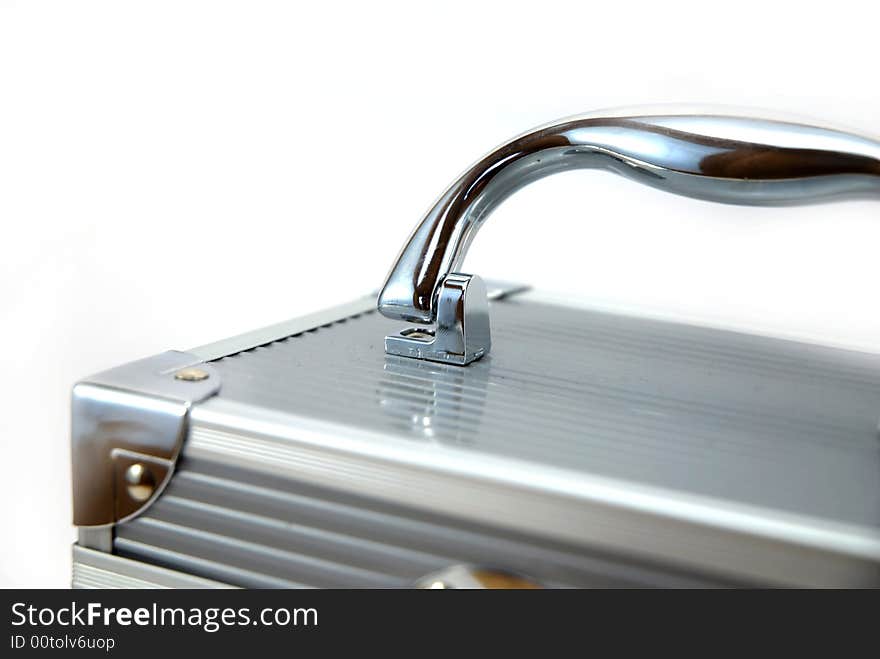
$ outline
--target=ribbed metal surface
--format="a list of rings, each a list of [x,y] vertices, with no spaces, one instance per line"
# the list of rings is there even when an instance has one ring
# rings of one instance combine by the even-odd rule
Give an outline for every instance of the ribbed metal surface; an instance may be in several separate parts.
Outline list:
[[[451,445],[470,452],[476,461],[481,454],[509,457],[732,501],[877,528],[880,524],[880,444],[876,433],[880,408],[880,360],[877,356],[730,332],[517,301],[515,297],[492,305],[494,341],[492,356],[465,368],[385,356],[381,338],[396,326],[374,312],[214,362],[223,377],[222,399],[373,430],[419,442]]]
[[[136,561],[75,545],[73,549],[72,578],[71,587],[78,589],[155,589],[178,588],[230,588],[227,584],[209,580],[175,570],[163,568],[140,561]]]
[[[552,585],[700,585],[719,581],[817,585],[872,585],[880,582],[880,446],[876,433],[880,401],[880,357],[769,338],[558,306],[512,297],[492,304],[493,350],[490,356],[465,368],[386,356],[382,337],[400,327],[371,311],[214,361],[223,383],[219,395],[193,408],[182,461],[167,491],[144,515],[118,527],[114,548],[119,555],[239,586],[397,587],[454,563],[479,563],[521,572]]]
[[[166,588],[148,580],[134,578],[111,570],[102,569],[86,564],[73,563],[72,587],[76,589],[137,589]]]
[[[353,497],[321,488],[195,460],[185,460],[163,497],[142,516],[117,527],[115,551],[122,556],[242,587],[411,587],[420,577],[454,564],[491,565],[522,572],[548,585],[592,587],[635,586],[695,587],[725,583],[666,569],[660,569],[502,531],[361,497]]]

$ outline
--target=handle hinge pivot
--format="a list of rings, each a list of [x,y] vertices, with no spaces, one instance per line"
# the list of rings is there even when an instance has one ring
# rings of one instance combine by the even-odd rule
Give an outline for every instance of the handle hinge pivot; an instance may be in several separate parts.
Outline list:
[[[410,327],[385,338],[385,351],[389,354],[459,365],[465,365],[482,357],[490,351],[491,341],[487,289],[480,276],[455,273],[450,273],[442,281],[438,291],[436,323],[433,328]]]

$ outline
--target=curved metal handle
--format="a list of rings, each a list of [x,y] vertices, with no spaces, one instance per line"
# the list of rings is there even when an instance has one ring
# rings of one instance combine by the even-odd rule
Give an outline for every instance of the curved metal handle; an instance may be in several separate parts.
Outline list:
[[[837,198],[880,196],[880,141],[837,130],[795,121],[742,116],[732,111],[689,113],[668,109],[657,111],[617,111],[565,119],[521,135],[488,154],[457,179],[426,214],[404,246],[379,295],[378,310],[387,317],[425,324],[453,325],[452,331],[464,333],[465,310],[442,319],[442,304],[464,306],[464,289],[477,278],[455,274],[460,292],[444,296],[444,282],[458,270],[477,231],[494,208],[519,188],[551,174],[576,168],[606,169],[657,188],[687,196],[728,203],[760,205],[798,204]],[[430,341],[430,334],[388,347],[389,352],[464,364],[472,359],[455,355],[456,346],[446,358],[417,344]],[[478,331],[487,337],[483,350],[471,350],[474,359],[488,352],[488,323]],[[472,301],[479,314],[483,306]]]

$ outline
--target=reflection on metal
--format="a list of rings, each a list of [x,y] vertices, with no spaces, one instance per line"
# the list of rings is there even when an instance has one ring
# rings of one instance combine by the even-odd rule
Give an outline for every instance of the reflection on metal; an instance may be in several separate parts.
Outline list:
[[[129,466],[125,472],[126,491],[128,495],[132,500],[142,502],[150,498],[155,490],[156,484],[156,480],[150,468],[142,463],[138,462]]]
[[[450,274],[444,281],[441,287],[436,328],[430,329],[422,326],[404,328],[398,333],[386,336],[385,349],[387,354],[461,365],[465,365],[487,354],[491,346],[488,301],[497,300],[528,290],[528,285],[492,280],[485,282],[477,276]]]
[[[215,370],[188,353],[170,351],[95,375],[75,385],[72,396],[72,448],[74,524],[83,527],[105,526],[135,516],[153,501],[170,479],[186,430],[187,415],[191,405],[216,393],[220,386],[220,379]],[[184,371],[200,371],[210,376],[181,379],[175,375]]]
[[[479,368],[463,370],[435,363],[386,356],[379,392],[379,404],[395,426],[415,438],[459,445],[470,445],[478,436],[483,409],[486,403],[490,364],[480,364]]]
[[[507,197],[529,183],[554,173],[577,168],[601,168],[667,191],[691,197],[729,203],[763,205],[806,203],[825,199],[880,196],[880,142],[846,132],[800,122],[739,116],[727,111],[698,112],[666,109],[658,112],[618,111],[567,119],[537,129],[511,140],[480,160],[451,185],[421,221],[399,255],[378,298],[378,309],[385,317],[436,326],[434,342],[398,336],[390,337],[385,349],[390,353],[463,365],[490,351],[489,334],[466,338],[457,328],[484,327],[482,318],[469,319],[470,309],[483,313],[482,290],[472,285],[475,277],[457,274],[473,238],[489,214]],[[459,283],[460,299],[449,290],[450,282],[471,282],[472,291]],[[451,298],[459,305],[455,314],[445,307]]]
[[[543,587],[536,581],[524,576],[503,570],[475,566],[455,565],[424,577],[416,582],[416,588],[436,590],[441,589],[539,589]]]
[[[440,288],[435,330],[417,330],[409,328],[396,335],[388,335],[385,340],[386,353],[408,357],[464,365],[478,359],[488,352],[491,346],[489,322],[488,300],[485,286],[478,276],[450,274],[443,281]]]

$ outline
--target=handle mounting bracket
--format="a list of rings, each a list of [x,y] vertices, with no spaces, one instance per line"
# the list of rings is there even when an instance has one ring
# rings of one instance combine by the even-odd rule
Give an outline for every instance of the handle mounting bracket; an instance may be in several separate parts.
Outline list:
[[[396,334],[385,336],[385,349],[387,354],[460,365],[466,365],[490,352],[491,342],[487,288],[480,276],[455,273],[450,273],[442,281],[438,291],[437,312],[437,321],[433,328],[423,327],[409,327]]]

